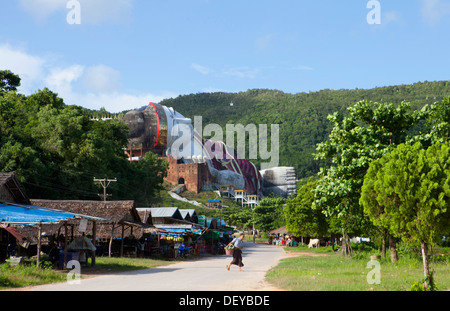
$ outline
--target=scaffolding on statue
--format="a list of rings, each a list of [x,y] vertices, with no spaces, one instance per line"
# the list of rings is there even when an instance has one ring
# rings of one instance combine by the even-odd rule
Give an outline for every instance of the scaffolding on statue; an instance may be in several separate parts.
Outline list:
[[[260,200],[260,196],[258,195],[249,195],[246,190],[238,189],[234,189],[234,186],[230,185],[221,185],[220,187],[221,191],[220,192],[222,197],[226,198],[233,199],[237,202],[241,203],[242,207],[247,206],[253,207],[259,205]]]

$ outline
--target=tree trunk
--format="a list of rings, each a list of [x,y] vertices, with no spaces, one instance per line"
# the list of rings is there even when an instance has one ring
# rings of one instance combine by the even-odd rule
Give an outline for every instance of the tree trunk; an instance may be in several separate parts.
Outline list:
[[[389,239],[390,252],[391,262],[394,263],[398,261],[398,255],[396,249],[396,242],[395,238],[390,236]]]
[[[115,230],[114,224],[113,222],[112,226],[111,235],[109,245],[108,257],[111,257],[112,255],[112,246],[114,234],[114,228]]]
[[[346,256],[350,256],[352,252],[351,246],[350,244],[350,240],[348,234],[344,231],[346,230],[342,229],[343,234],[342,241],[342,254]]]
[[[382,234],[382,258],[385,259],[386,259],[386,244],[387,234],[386,229]]]
[[[424,274],[425,280],[423,285],[424,285],[425,290],[427,289],[429,284],[427,284],[427,278],[429,275],[429,271],[428,252],[428,244],[423,241],[421,243],[422,256],[423,258]]]

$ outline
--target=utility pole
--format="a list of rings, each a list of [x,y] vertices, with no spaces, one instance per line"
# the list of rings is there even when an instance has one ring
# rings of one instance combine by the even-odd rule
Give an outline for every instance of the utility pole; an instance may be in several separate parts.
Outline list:
[[[112,196],[111,194],[107,194],[106,191],[107,187],[109,186],[111,182],[117,182],[117,179],[106,179],[108,178],[102,179],[96,179],[94,176],[94,182],[100,182],[103,188],[104,189],[103,194],[97,194],[104,200],[102,201],[106,202],[107,197],[111,197]]]

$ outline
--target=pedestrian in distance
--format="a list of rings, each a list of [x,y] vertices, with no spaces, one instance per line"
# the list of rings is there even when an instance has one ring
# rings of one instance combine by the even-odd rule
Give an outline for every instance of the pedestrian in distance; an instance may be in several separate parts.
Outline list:
[[[238,267],[239,272],[243,272],[242,268],[244,265],[242,261],[242,248],[244,247],[244,243],[243,240],[245,236],[244,234],[240,234],[239,238],[235,238],[226,246],[228,246],[232,244],[234,245],[233,259],[230,264],[227,265],[226,268],[229,272],[230,271],[231,265],[237,265]]]

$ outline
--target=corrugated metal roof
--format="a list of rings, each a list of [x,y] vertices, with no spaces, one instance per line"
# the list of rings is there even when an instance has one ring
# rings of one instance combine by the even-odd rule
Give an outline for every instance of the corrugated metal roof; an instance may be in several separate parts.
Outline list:
[[[196,215],[196,210],[194,209],[180,209],[180,213],[182,211],[188,211],[191,217],[195,215]]]
[[[138,211],[141,211],[150,210],[152,217],[153,218],[162,218],[169,217],[169,218],[177,216],[176,215],[178,211],[179,214],[178,208],[176,207],[170,207],[164,208],[137,208]],[[181,216],[181,212],[179,216],[180,218]]]

